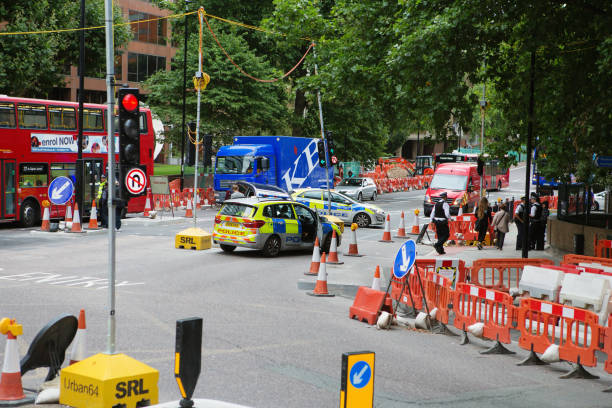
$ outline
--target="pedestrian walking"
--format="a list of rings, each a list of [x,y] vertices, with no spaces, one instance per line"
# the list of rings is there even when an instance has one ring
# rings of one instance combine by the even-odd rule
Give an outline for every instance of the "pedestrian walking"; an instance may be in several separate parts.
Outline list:
[[[450,208],[446,200],[448,193],[444,192],[440,194],[438,202],[434,206],[431,213],[430,220],[435,224],[438,240],[434,246],[434,247],[439,254],[445,254],[443,245],[450,236],[448,221],[450,218]]]
[[[524,213],[526,202],[526,197],[522,196],[520,202],[517,206],[514,212],[513,216],[513,220],[517,228],[516,250],[521,250],[522,248],[524,228],[524,222],[527,221],[524,217]]]
[[[475,228],[478,233],[478,241],[477,246],[479,250],[482,250],[482,245],[484,242],[489,225],[491,221],[491,210],[489,206],[489,203],[486,197],[482,197],[479,202],[476,211],[476,216],[477,218]]]
[[[499,209],[494,216],[492,221],[492,225],[496,233],[496,247],[500,250],[502,250],[505,237],[505,234],[509,232],[509,224],[511,219],[505,204],[502,204]]]

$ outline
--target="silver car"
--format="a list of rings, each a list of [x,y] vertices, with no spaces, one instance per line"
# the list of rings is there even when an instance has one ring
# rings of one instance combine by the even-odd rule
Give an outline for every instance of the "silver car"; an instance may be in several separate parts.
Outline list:
[[[371,199],[372,201],[376,200],[377,194],[377,187],[372,178],[345,178],[335,188],[335,190],[351,198],[361,201],[364,199]]]

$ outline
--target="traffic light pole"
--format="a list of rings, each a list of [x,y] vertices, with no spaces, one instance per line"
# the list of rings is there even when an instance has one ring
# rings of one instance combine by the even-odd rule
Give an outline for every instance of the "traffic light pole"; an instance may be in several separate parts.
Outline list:
[[[115,354],[116,327],[115,322],[115,227],[115,206],[114,202],[115,180],[114,164],[115,154],[114,119],[114,62],[113,17],[112,0],[105,0],[105,22],[106,44],[106,63],[107,73],[106,78],[108,114],[106,115],[107,119],[108,161],[107,175],[108,201],[108,277],[109,299],[108,342],[107,354]]]
[[[326,165],[325,169],[326,181],[326,185],[328,196],[328,215],[331,215],[331,194],[330,190],[329,169],[329,157],[327,143],[325,146],[325,159]],[[325,137],[324,124],[320,91],[321,90],[317,89],[317,97],[319,109],[319,113],[321,134],[321,138],[326,144]],[[318,67],[316,61],[316,49],[313,45],[313,53],[315,61],[314,65],[315,71],[315,75],[318,75]]]

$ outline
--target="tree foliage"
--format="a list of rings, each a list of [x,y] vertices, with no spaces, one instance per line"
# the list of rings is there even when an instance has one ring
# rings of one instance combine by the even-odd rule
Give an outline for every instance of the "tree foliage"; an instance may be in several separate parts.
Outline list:
[[[53,88],[63,86],[64,75],[68,74],[70,65],[78,65],[79,55],[79,30],[70,32],[6,35],[0,36],[0,58],[3,62],[0,66],[0,92],[14,96],[35,97],[47,97]],[[6,32],[26,32],[78,28],[80,21],[80,5],[78,1],[68,2],[60,0],[41,0],[33,2],[24,2],[4,1],[0,2],[0,17],[6,23],[1,30]],[[86,74],[91,77],[105,71],[105,29],[86,30],[86,45],[85,58]],[[130,26],[120,25],[123,21],[120,8],[114,6],[114,44],[117,49],[127,44],[131,36]],[[87,1],[86,6],[86,27],[104,26],[104,2]]]

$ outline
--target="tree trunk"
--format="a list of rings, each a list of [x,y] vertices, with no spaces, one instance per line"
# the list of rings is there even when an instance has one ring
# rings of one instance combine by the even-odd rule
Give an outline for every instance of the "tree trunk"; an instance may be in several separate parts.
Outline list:
[[[297,90],[295,98],[294,109],[295,121],[292,127],[292,136],[297,137],[302,137],[303,133],[302,122],[304,112],[306,108],[306,101],[305,92],[302,90]]]

